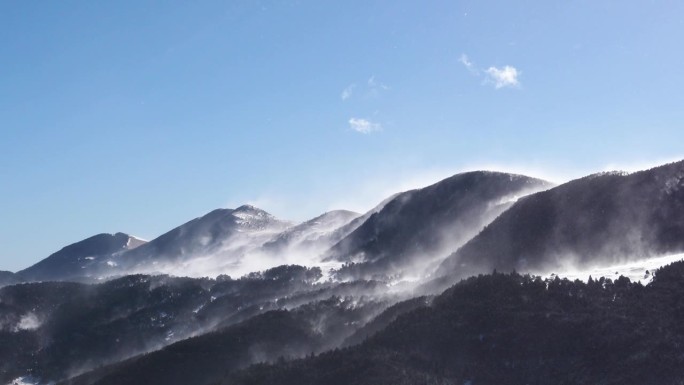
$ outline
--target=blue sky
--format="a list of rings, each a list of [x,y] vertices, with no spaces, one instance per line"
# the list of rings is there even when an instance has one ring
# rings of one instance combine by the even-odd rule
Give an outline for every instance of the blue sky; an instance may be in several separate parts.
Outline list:
[[[181,1],[53,2],[9,1],[0,3],[0,203],[2,210],[0,269],[19,270],[68,244],[100,232],[124,231],[148,239],[216,207],[234,207],[248,201],[284,218],[303,220],[333,208],[368,209],[391,192],[424,185],[463,170],[485,168],[526,173],[558,181],[611,168],[638,168],[680,158],[684,141],[683,70],[684,3],[677,1],[361,1]]]

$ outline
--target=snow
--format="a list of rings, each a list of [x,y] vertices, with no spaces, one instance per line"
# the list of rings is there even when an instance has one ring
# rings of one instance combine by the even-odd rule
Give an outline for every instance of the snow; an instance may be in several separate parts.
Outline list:
[[[26,330],[34,330],[40,327],[41,323],[37,316],[33,313],[29,312],[21,317],[18,323],[13,327],[13,331],[16,332]]]
[[[110,260],[106,262],[109,267],[115,267],[119,265],[115,262]]]
[[[678,191],[682,186],[682,182],[684,179],[684,172],[679,171],[679,173],[665,181],[665,185],[664,189],[665,193],[669,195],[673,193]]]
[[[132,236],[129,235],[125,246],[124,247],[125,250],[131,250],[136,248],[148,242],[148,241],[138,237]]]
[[[635,282],[641,281],[642,284],[647,284],[651,282],[653,278],[653,272],[659,268],[664,266],[684,259],[684,254],[674,254],[646,259],[638,261],[604,267],[599,267],[590,269],[558,273],[559,278],[566,278],[570,280],[578,279],[587,282],[590,275],[594,280],[603,277],[614,279],[624,276]]]
[[[31,376],[25,376],[23,377],[19,377],[13,380],[9,383],[6,385],[37,385],[41,382],[35,378]]]
[[[289,222],[280,220],[268,213],[253,206],[248,205],[244,205],[232,211],[231,215],[235,218],[235,222],[240,228],[236,229],[237,232],[250,231],[259,231],[266,230],[275,232],[276,231],[281,231],[292,226],[293,224]]]
[[[193,313],[197,314],[200,311],[207,305],[205,304],[203,304],[201,305],[194,310],[193,309]]]

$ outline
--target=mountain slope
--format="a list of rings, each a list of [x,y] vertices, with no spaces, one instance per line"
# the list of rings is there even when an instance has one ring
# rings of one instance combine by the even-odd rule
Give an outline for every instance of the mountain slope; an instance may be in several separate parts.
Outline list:
[[[320,320],[313,322],[319,329],[327,324],[335,327],[326,327],[323,341],[330,342],[344,338],[356,328],[357,323],[364,322],[384,308],[384,303],[350,299],[358,293],[369,295],[387,288],[382,284],[365,282],[337,284],[332,283],[314,284],[321,276],[320,269],[289,265],[253,273],[235,280],[223,277],[217,280],[160,276],[132,275],[98,284],[87,284],[68,282],[40,282],[8,286],[0,289],[0,385],[27,374],[40,379],[42,384],[56,381],[140,354],[155,351],[183,339],[231,326],[271,310],[296,308],[306,304],[327,302],[327,306],[315,306],[307,313],[312,317],[320,316]],[[359,316],[350,319],[342,313]]]
[[[286,311],[272,311],[230,328],[180,342],[154,353],[124,361],[119,364],[61,383],[72,385],[99,384],[131,384],[209,384],[218,380],[228,371],[249,365],[258,356],[265,360],[274,360],[281,356],[301,356],[304,351],[316,348],[319,338],[311,332],[308,326]]]
[[[15,273],[8,271],[0,271],[0,287],[8,285],[11,285],[19,282],[19,278],[17,277]]]
[[[358,346],[324,353],[315,357],[269,365],[257,365],[229,375],[219,384],[343,385],[424,384],[541,384],[545,383],[574,384],[623,384],[627,383],[680,384],[684,376],[684,329],[681,324],[683,310],[681,299],[684,294],[684,262],[677,262],[658,271],[652,284],[644,287],[623,277],[616,280],[602,279],[585,283],[557,279],[544,281],[530,276],[496,274],[471,278],[456,285],[439,296],[431,303],[399,316],[384,329]]]
[[[627,175],[622,173],[605,173],[585,177],[521,199],[443,263],[439,270],[439,275],[452,274],[461,276],[498,269],[502,270],[535,271],[577,266],[581,267],[613,263],[650,256],[684,251],[684,162],[679,162]]]
[[[508,207],[517,197],[551,187],[548,182],[520,175],[480,171],[458,174],[427,187],[398,194],[380,210],[372,215],[360,226],[330,249],[328,259],[350,262],[360,262],[360,264],[348,265],[340,274],[348,274],[352,277],[364,277],[376,274],[390,274],[411,265],[414,272],[425,269],[430,262],[449,253],[457,248]]]
[[[290,310],[274,310],[257,315],[239,323],[193,338],[178,342],[158,351],[132,358],[117,364],[102,368],[64,382],[73,385],[100,384],[158,384],[171,385],[215,383],[227,373],[257,362],[272,362],[278,359],[303,357],[313,352],[319,352],[340,344],[343,339],[355,331],[359,324],[378,314],[386,305],[382,302],[333,296],[324,300],[314,301]]]
[[[184,224],[131,251],[118,256],[109,266],[100,264],[98,274],[111,275],[129,273],[164,273],[195,276],[214,275],[227,271],[232,272],[239,267],[247,253],[260,247],[275,235],[292,226],[290,222],[280,220],[268,213],[250,205],[246,205],[233,209],[218,209]],[[247,269],[244,273],[260,269]]]
[[[348,224],[353,220],[361,216],[361,214],[346,210],[333,210],[325,213],[317,217],[290,228],[284,231],[268,242],[264,246],[265,249],[275,253],[286,252],[293,249],[296,251],[305,251],[309,249],[319,249],[330,246],[330,240],[334,232],[338,229]]]
[[[90,285],[68,282],[44,282],[23,284],[5,287],[0,290],[0,383],[4,383],[20,376],[30,374],[46,380],[63,378],[69,373],[76,373],[102,364],[120,360],[132,354],[148,351],[188,336],[201,327],[194,310],[211,300],[205,281],[163,277],[129,276],[97,285]]]
[[[370,210],[349,222],[349,223],[337,229],[330,235],[329,240],[332,246],[347,236],[368,220],[373,214],[375,214],[383,209],[387,203],[391,202],[394,198],[401,193],[396,193],[387,198],[382,201],[377,205]]]
[[[18,272],[17,276],[25,281],[67,280],[82,277],[94,266],[105,262],[110,258],[125,251],[134,249],[146,242],[124,233],[115,234],[99,234],[65,247],[30,267]]]

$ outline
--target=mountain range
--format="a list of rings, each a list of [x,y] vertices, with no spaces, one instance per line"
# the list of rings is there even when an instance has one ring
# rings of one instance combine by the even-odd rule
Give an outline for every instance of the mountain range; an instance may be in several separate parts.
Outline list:
[[[553,377],[560,383],[593,383],[605,373],[605,383],[650,382],[646,368],[658,368],[663,383],[678,383],[683,331],[676,323],[682,308],[678,295],[684,284],[681,262],[643,275],[654,281],[645,286],[618,275],[584,282],[559,279],[560,274],[596,267],[627,266],[629,262],[684,252],[684,160],[636,173],[599,173],[558,185],[528,176],[486,171],[460,173],[424,188],[393,194],[364,214],[335,209],[301,223],[282,220],[252,205],[215,210],[176,227],[149,242],[123,233],[97,235],[65,247],[18,273],[0,272],[0,383],[61,384],[230,384],[289,383],[373,384],[538,383]],[[621,351],[615,358],[605,357],[604,350]],[[666,357],[660,364],[647,357]]]

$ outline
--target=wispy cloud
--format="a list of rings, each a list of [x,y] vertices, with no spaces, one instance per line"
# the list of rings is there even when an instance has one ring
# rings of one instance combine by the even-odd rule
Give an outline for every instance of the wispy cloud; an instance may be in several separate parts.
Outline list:
[[[499,68],[492,66],[484,71],[487,77],[485,80],[485,84],[493,84],[496,89],[507,87],[518,87],[520,84],[518,77],[522,74],[514,67],[508,65],[501,68]]]
[[[386,85],[376,80],[375,75],[373,75],[368,79],[367,83],[369,88],[374,89],[376,89],[389,90],[389,86]]]
[[[376,76],[373,75],[365,81],[353,83],[349,84],[346,88],[344,88],[340,94],[340,99],[344,102],[354,97],[356,99],[357,95],[366,100],[379,98],[384,92],[389,91],[391,87],[377,80]]]
[[[473,63],[466,54],[462,54],[459,58],[459,62],[465,66],[469,71],[473,73],[477,73],[479,72],[477,68],[475,67]]]
[[[351,129],[357,132],[364,134],[369,134],[376,131],[380,131],[382,128],[381,124],[372,122],[366,119],[360,118],[355,118],[351,117],[348,122]]]
[[[492,85],[497,89],[508,87],[519,87],[521,84],[519,78],[522,72],[516,68],[509,65],[499,68],[491,65],[489,68],[483,69],[478,68],[472,60],[464,53],[460,55],[458,60],[466,69],[474,75],[479,76],[482,72],[485,76],[484,85]]]
[[[346,101],[348,99],[352,97],[354,89],[356,88],[356,84],[352,83],[343,90],[340,97],[341,97],[342,101]]]

